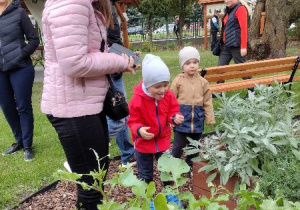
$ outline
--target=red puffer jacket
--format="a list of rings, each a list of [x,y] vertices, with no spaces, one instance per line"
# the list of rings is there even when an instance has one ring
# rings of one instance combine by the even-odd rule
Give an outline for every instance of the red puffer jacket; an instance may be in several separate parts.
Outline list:
[[[130,116],[127,123],[130,129],[132,134],[132,138],[135,148],[138,152],[147,153],[154,153],[161,152],[165,151],[170,148],[171,133],[171,129],[170,124],[174,124],[172,119],[179,111],[179,105],[174,95],[169,89],[166,93],[163,99],[159,100],[156,102],[154,98],[148,96],[143,92],[142,87],[142,81],[139,85],[134,88],[134,95],[129,104],[129,110]],[[143,139],[138,133],[138,129],[141,127],[150,127],[150,129],[146,131],[154,134],[154,138],[150,140]]]

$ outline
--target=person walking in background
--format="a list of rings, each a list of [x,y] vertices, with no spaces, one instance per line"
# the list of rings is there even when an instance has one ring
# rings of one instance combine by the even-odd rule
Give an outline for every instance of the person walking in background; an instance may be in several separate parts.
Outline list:
[[[0,106],[9,125],[16,141],[10,148],[3,152],[4,156],[11,154],[22,149],[24,150],[24,157],[25,161],[29,161],[34,158],[33,145],[33,138],[34,122],[32,104],[32,89],[34,78],[34,68],[32,64],[31,56],[39,45],[39,39],[29,18],[25,11],[20,5],[19,0],[0,0],[0,52]]]
[[[179,33],[178,35],[179,31],[179,17],[177,16],[175,16],[175,20],[173,30],[178,40],[179,37]]]
[[[226,7],[226,11],[222,23],[223,21],[222,32],[223,30],[222,44],[218,62],[218,66],[228,65],[233,58],[235,63],[245,63],[246,61],[247,50],[248,30],[248,12],[245,6],[244,6],[237,0],[225,0]],[[249,89],[249,91],[254,92],[253,88]],[[246,77],[242,79],[249,79],[252,77]],[[221,81],[219,82],[225,82]]]
[[[190,47],[184,47],[179,53],[179,59],[180,65],[183,69],[183,72],[177,75],[172,82],[170,90],[174,93],[180,106],[180,113],[182,113],[184,117],[184,121],[181,125],[174,127],[174,141],[172,151],[172,157],[180,158],[183,152],[183,148],[189,145],[188,137],[194,140],[200,140],[204,127],[204,120],[208,124],[214,124],[215,120],[211,93],[208,81],[199,75],[197,71],[199,69],[200,57],[199,51],[196,48],[188,46]],[[198,155],[188,155],[186,157],[186,161],[190,168],[192,173],[192,163],[191,159]]]
[[[219,22],[219,13],[221,13],[217,10],[215,10],[214,14],[211,19],[210,24],[211,24],[210,26],[211,42],[211,51],[212,51],[217,43],[217,34],[220,29]]]
[[[126,125],[127,118],[124,118],[118,121],[115,121],[107,117],[109,133],[109,140],[116,138],[116,142],[121,152],[121,159],[122,165],[126,165],[126,164],[134,159],[134,148],[130,141],[129,132],[127,124]],[[109,48],[114,42],[118,44],[123,45],[121,37],[121,32],[119,22],[117,18],[117,11],[112,1],[112,15],[114,27],[108,27],[107,34],[107,39]],[[123,93],[126,99],[126,93],[124,85],[123,76],[122,72],[116,73],[110,75],[116,89]]]
[[[72,171],[79,174],[87,174],[91,171],[98,171],[99,167],[104,170],[108,170],[108,157],[109,143],[107,122],[105,114],[102,112],[104,99],[108,89],[108,84],[106,74],[112,74],[118,72],[134,72],[133,63],[133,58],[125,55],[120,56],[112,53],[108,53],[106,28],[112,23],[110,0],[92,0],[88,1],[76,0],[46,0],[45,7],[43,13],[42,20],[45,48],[45,73],[41,105],[42,112],[46,114],[49,120],[56,131],[65,153],[68,162]],[[94,190],[84,190],[81,185],[77,185],[77,199],[76,208],[81,209],[92,210],[97,209],[97,204],[101,203],[102,197],[101,192]],[[91,186],[94,182],[93,177],[85,175],[79,181],[84,182]],[[93,151],[91,149],[95,150],[101,160],[99,166]]]
[[[171,126],[179,125],[183,122],[184,118],[179,112],[179,105],[174,95],[168,88],[170,77],[169,69],[161,59],[157,56],[147,54],[142,63],[142,73],[143,81],[134,88],[134,94],[129,104],[129,111],[130,115],[127,123],[131,131],[132,136],[132,140],[135,146],[137,166],[139,178],[149,184],[153,179],[153,167],[154,157],[157,161],[164,152],[170,148],[171,134]],[[167,196],[167,201],[173,200],[174,196]]]

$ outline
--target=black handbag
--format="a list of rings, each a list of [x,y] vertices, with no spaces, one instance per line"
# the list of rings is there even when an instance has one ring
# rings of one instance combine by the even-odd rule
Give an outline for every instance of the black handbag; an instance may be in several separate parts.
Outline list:
[[[109,83],[109,88],[105,98],[103,109],[104,113],[110,118],[115,121],[120,120],[128,116],[129,114],[128,104],[127,103],[123,93],[117,90],[114,86],[112,81],[110,77],[110,75],[106,75],[108,79]]]
[[[222,43],[221,44],[221,39],[220,37],[217,41],[216,45],[214,47],[212,52],[214,54],[212,55],[219,56],[221,51],[221,47]]]
[[[228,13],[227,9],[222,19],[222,24],[220,36],[212,51],[212,54],[216,56],[219,56],[221,52],[221,48],[223,44],[223,39],[222,41],[224,30],[224,18],[227,13]]]

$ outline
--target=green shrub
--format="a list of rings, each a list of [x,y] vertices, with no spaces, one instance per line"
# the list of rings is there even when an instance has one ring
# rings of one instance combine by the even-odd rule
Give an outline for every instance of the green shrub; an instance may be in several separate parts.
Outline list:
[[[154,44],[150,42],[143,42],[140,47],[139,50],[139,51],[146,52],[150,52],[155,51],[157,50],[157,46]]]
[[[300,19],[299,19],[295,21],[295,26],[294,28],[290,28],[288,31],[288,35],[291,39],[295,40],[300,41]]]
[[[164,48],[162,49],[167,50],[165,49],[169,50],[173,50],[177,47],[177,43],[173,41],[168,41],[170,42],[166,42],[168,43],[162,47]]]
[[[295,156],[291,152],[287,151],[281,154],[268,164],[263,172],[262,176],[259,180],[260,188],[261,192],[267,197],[269,196],[273,199],[279,197],[277,196],[283,197],[291,201],[300,201],[300,165],[299,160],[295,159]]]

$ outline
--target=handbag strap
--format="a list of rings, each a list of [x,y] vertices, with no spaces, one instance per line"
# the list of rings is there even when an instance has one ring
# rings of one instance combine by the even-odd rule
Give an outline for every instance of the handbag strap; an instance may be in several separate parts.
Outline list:
[[[100,46],[100,50],[99,48],[100,52],[104,52],[105,48],[105,44],[106,44],[104,39],[102,38],[101,44]],[[110,87],[113,88],[114,88],[114,87],[110,74],[106,74],[106,76],[109,82]],[[96,21],[98,26],[100,30],[101,38],[102,36],[102,34],[101,29],[99,25],[98,21]]]
[[[109,82],[110,87],[115,88],[112,80],[110,74],[106,74],[106,76]]]

